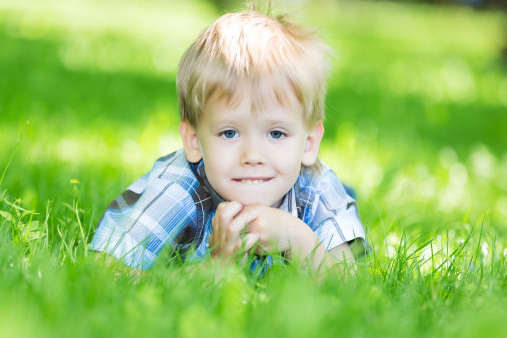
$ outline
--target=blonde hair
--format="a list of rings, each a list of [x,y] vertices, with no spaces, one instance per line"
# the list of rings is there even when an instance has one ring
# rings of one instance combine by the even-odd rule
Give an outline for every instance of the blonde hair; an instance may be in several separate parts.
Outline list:
[[[261,104],[266,95],[271,95],[282,103],[287,99],[287,88],[291,89],[303,107],[305,120],[309,128],[324,120],[324,102],[326,90],[326,80],[329,68],[328,56],[332,53],[330,49],[314,32],[306,27],[292,23],[284,16],[272,17],[252,10],[242,12],[225,14],[208,27],[187,50],[180,61],[177,78],[177,82],[181,119],[196,127],[206,102],[215,91],[219,90],[230,98],[238,94],[239,89],[250,88]],[[274,87],[267,87],[265,82],[269,78]]]

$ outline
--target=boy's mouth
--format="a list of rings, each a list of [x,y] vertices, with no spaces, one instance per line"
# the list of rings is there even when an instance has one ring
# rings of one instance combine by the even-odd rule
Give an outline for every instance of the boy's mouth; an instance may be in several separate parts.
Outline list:
[[[233,181],[249,185],[255,185],[266,182],[272,179],[271,177],[253,177],[251,178],[243,178],[233,179]]]

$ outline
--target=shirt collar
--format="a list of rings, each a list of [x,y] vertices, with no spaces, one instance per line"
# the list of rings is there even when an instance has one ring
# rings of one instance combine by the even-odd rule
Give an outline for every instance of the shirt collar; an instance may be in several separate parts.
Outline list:
[[[193,165],[195,166],[194,171],[196,174],[199,181],[210,195],[212,207],[212,210],[215,210],[217,208],[218,204],[225,201],[213,188],[209,182],[205,173],[203,161],[202,160],[198,163]]]
[[[297,209],[296,198],[295,188],[293,186],[285,195],[281,205],[280,205],[279,209],[287,212],[291,214],[296,217],[298,217],[298,213]]]

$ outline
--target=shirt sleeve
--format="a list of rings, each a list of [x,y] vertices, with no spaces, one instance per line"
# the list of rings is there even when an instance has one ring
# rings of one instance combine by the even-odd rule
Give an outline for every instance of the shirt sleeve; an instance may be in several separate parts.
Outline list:
[[[162,178],[153,170],[135,182],[110,204],[99,223],[97,229],[90,245],[90,249],[105,252],[124,262],[128,266],[139,269],[148,269],[152,267],[158,254],[166,244],[177,248],[176,237],[195,220],[196,207],[190,194],[178,184],[171,180]]]
[[[350,242],[357,240],[364,249],[365,232],[360,219],[356,202],[352,197],[347,194],[343,185],[339,180],[331,169],[325,167],[324,172],[318,176],[314,183],[315,187],[315,197],[312,205],[308,213],[305,218],[309,218],[306,222],[312,229],[328,251],[343,243]]]

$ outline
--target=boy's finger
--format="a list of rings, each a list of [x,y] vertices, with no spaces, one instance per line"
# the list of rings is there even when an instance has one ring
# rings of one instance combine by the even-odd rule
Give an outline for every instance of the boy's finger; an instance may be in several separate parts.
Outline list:
[[[224,241],[226,236],[226,232],[225,230],[236,215],[242,210],[243,206],[238,202],[232,201],[234,202],[224,202],[220,203],[217,207],[216,212],[212,220],[212,232],[210,238],[210,242],[216,244]]]
[[[228,225],[234,218],[234,217],[238,215],[243,208],[243,206],[241,203],[234,201],[230,201],[232,202],[223,202],[218,205],[215,216],[216,218],[217,216],[221,227],[222,226],[228,226]]]
[[[234,249],[237,251],[241,250],[241,252],[248,253],[256,244],[260,239],[260,235],[251,233],[249,234],[245,234],[241,240],[236,245]]]
[[[227,235],[229,238],[233,238],[239,236],[241,233],[246,227],[246,226],[256,218],[257,218],[258,214],[255,210],[251,210],[247,212],[242,212],[230,223],[228,228],[227,229]]]

